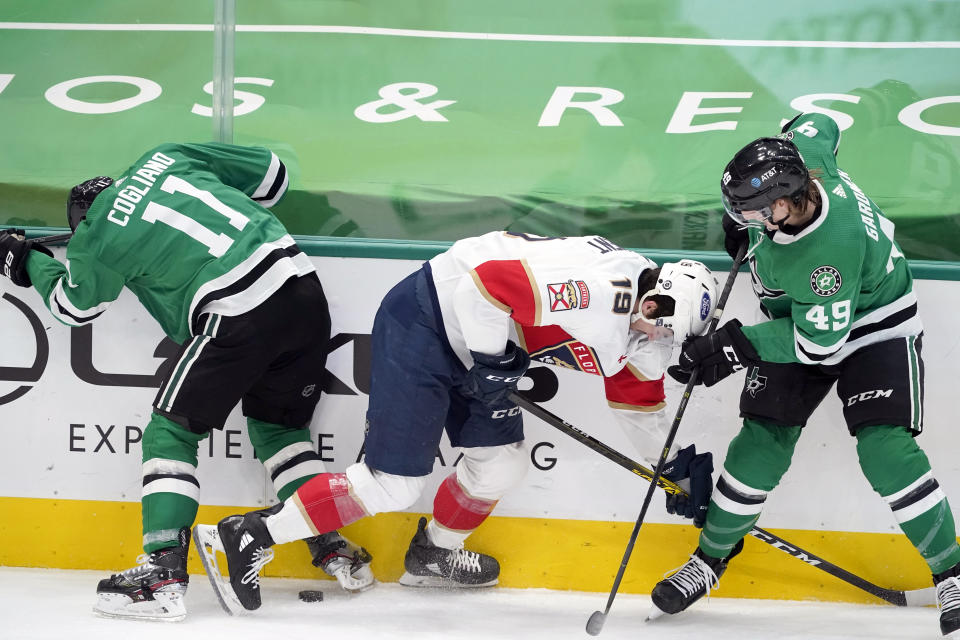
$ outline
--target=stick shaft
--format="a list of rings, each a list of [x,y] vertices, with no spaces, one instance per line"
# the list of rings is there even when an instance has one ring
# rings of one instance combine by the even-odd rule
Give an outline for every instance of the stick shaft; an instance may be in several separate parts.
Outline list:
[[[692,373],[679,402],[675,416],[651,479],[651,483],[645,496],[641,510],[624,552],[622,560],[610,592],[603,615],[609,613],[623,577],[648,509],[652,496],[660,481],[665,464],[693,389],[697,384],[700,372],[698,367]],[[745,259],[748,243],[743,243],[739,249],[718,300],[716,309],[706,332],[711,332],[716,329],[740,267]]]

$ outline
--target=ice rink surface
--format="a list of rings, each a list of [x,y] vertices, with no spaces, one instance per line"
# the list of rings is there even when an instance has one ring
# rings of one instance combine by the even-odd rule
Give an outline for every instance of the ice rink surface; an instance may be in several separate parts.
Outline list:
[[[498,588],[472,591],[417,590],[393,584],[380,584],[369,592],[350,596],[330,581],[264,579],[262,608],[244,617],[228,617],[218,604],[205,575],[194,575],[187,596],[188,619],[179,623],[152,623],[99,618],[91,612],[97,580],[107,575],[103,572],[0,567],[0,637],[4,640],[61,640],[68,638],[130,638],[136,640],[202,639],[261,640],[352,640],[386,638],[399,640],[505,638],[543,639],[590,638],[583,628],[591,612],[604,608],[608,594]],[[674,640],[805,640],[888,639],[907,640],[940,638],[937,611],[933,608],[899,608],[891,606],[712,598],[677,616],[644,622],[650,603],[648,596],[618,595],[600,637],[605,640],[655,638]],[[325,599],[319,603],[302,603],[297,596],[300,589],[322,589]]]

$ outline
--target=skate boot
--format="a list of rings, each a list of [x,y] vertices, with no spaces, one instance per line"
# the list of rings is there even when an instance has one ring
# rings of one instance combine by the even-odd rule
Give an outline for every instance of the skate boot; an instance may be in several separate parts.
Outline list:
[[[260,585],[260,569],[274,559],[271,547],[274,543],[262,518],[282,509],[283,503],[279,503],[271,508],[223,518],[217,525],[196,525],[193,535],[205,570],[222,607],[231,615],[259,608],[261,604]],[[229,579],[222,577],[216,554],[218,550],[226,556]]]
[[[960,578],[960,563],[942,573],[934,575],[934,582],[936,586],[937,599],[940,612],[940,627],[943,636],[954,638],[960,638]]]
[[[99,615],[109,617],[169,621],[173,622],[183,620],[186,615],[184,597],[189,581],[187,570],[187,555],[189,547],[189,529],[185,527],[178,532],[178,545],[140,555],[137,559],[137,566],[100,581],[97,587],[98,599],[92,610]]]
[[[430,542],[425,530],[427,519],[422,517],[419,521],[418,530],[411,542],[405,557],[405,572],[399,579],[400,584],[407,586],[424,587],[447,587],[464,588],[487,587],[497,584],[500,570],[498,561],[490,556],[466,550],[462,548],[450,549],[435,546]]]
[[[349,592],[360,592],[372,588],[376,582],[369,566],[373,558],[365,548],[354,545],[335,530],[305,540],[313,559],[313,565],[320,568],[327,574],[335,578],[343,589]]]
[[[717,559],[704,554],[699,547],[686,563],[655,586],[651,594],[653,606],[647,620],[654,619],[665,613],[676,614],[686,609],[713,589],[718,588],[719,579],[725,572],[728,562],[743,549],[742,538],[734,547],[727,558]]]

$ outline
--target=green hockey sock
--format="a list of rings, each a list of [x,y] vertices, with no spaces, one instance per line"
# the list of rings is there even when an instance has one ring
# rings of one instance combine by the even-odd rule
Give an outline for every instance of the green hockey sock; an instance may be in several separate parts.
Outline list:
[[[312,441],[309,428],[296,428],[270,423],[247,417],[249,438],[258,458],[264,465],[270,477],[279,500],[284,501],[303,484],[315,475],[325,472],[325,467]]]
[[[955,525],[948,501],[932,472],[928,459],[908,429],[898,426],[878,425],[861,428],[857,433],[857,450],[862,471],[875,491],[887,502],[901,529],[929,565],[932,573],[940,573],[960,562],[960,548],[957,544]]]
[[[769,491],[776,487],[789,465],[802,428],[777,426],[746,418],[742,429],[729,445],[723,471],[714,489],[699,543],[704,553],[715,558],[726,558],[738,541],[753,527],[760,515]]]
[[[197,434],[154,412],[142,436],[142,471],[143,489],[142,498],[143,548],[147,553],[177,544],[177,532],[183,527],[190,527],[196,517],[199,499],[199,483],[196,477],[198,443],[208,434]]]

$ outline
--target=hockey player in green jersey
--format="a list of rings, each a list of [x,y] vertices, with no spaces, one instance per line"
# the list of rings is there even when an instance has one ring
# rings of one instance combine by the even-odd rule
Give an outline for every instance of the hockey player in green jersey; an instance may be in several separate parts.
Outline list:
[[[143,554],[135,567],[99,582],[95,611],[111,617],[183,619],[190,529],[197,512],[201,486],[196,477],[198,444],[214,429],[222,429],[229,413],[240,402],[251,443],[271,478],[280,501],[325,468],[310,439],[309,424],[320,395],[330,333],[329,308],[313,264],[268,208],[280,200],[289,184],[285,165],[269,149],[218,144],[165,144],[148,151],[115,180],[99,176],[72,189],[68,202],[68,222],[74,231],[63,264],[20,235],[0,231],[0,255],[6,259],[4,273],[17,285],[35,287],[56,319],[76,327],[97,319],[126,286],[141,302],[167,335],[183,345],[159,390],[142,439],[142,482]],[[346,590],[360,590],[373,584],[367,551],[351,546],[336,532],[307,539],[315,564],[337,578]]]
[[[746,241],[754,290],[767,321],[745,327],[733,319],[712,334],[686,342],[672,374],[684,382],[699,367],[703,383],[710,387],[735,371],[747,370],[739,407],[744,425],[731,443],[708,510],[699,545],[689,561],[653,589],[654,614],[681,612],[717,585],[730,559],[742,549],[742,538],[758,519],[765,501],[788,468],[797,441],[809,417],[835,384],[849,431],[855,439],[861,470],[930,568],[937,589],[942,634],[960,636],[960,555],[952,511],[924,453],[914,439],[922,430],[923,366],[920,350],[923,331],[908,264],[893,238],[894,226],[835,160],[841,132],[832,118],[816,113],[797,116],[774,138],[760,138],[742,148],[727,165],[721,180],[728,251],[732,253]]]

